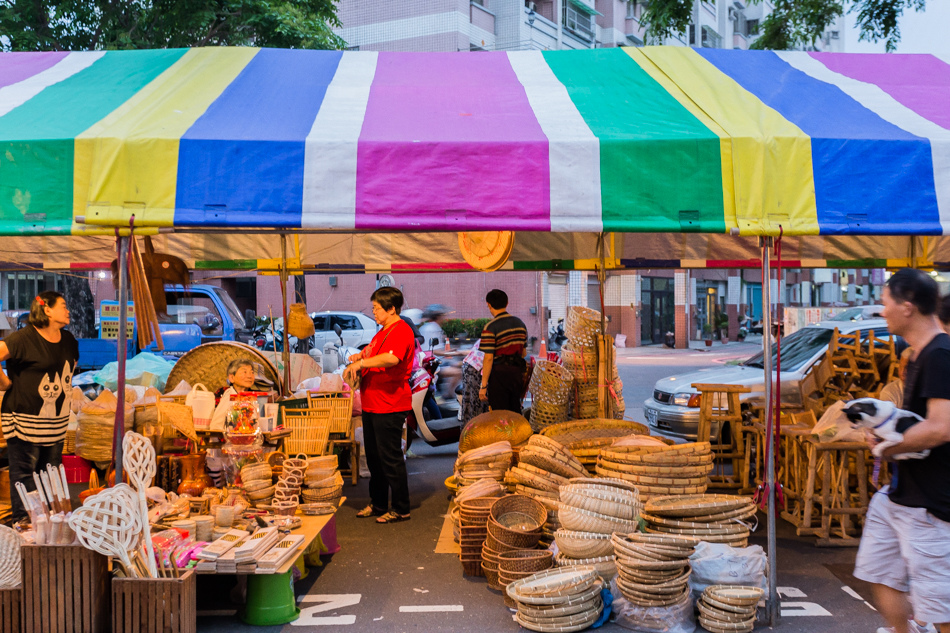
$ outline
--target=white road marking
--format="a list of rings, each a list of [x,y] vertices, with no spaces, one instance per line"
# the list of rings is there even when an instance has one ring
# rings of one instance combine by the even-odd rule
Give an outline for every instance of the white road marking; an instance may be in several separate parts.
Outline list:
[[[864,601],[863,597],[858,594],[855,590],[848,586],[842,586],[842,590],[850,596],[858,600]]]
[[[781,602],[781,617],[804,616],[831,616],[832,614],[819,604],[811,602]]]
[[[328,626],[351,625],[356,622],[356,615],[345,615],[317,617],[317,614],[324,613],[356,605],[360,602],[361,594],[315,594],[298,596],[297,603],[324,603],[316,606],[302,608],[299,618],[291,623],[292,626]]]
[[[409,605],[407,606],[400,606],[399,611],[402,613],[419,613],[442,612],[463,612],[464,608],[463,605]]]
[[[807,597],[806,594],[799,589],[794,587],[782,587],[777,587],[777,592],[780,597],[791,598],[802,598]]]

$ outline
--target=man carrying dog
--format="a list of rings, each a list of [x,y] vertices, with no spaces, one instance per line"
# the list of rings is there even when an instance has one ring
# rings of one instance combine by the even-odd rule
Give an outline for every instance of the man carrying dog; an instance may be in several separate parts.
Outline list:
[[[941,633],[950,633],[950,470],[950,337],[943,331],[936,317],[939,294],[936,281],[919,270],[902,269],[889,278],[883,293],[884,315],[891,334],[902,336],[915,351],[907,368],[902,408],[918,414],[924,419],[905,431],[902,442],[885,450],[884,457],[931,449],[927,458],[894,461],[896,471],[890,487],[875,494],[870,503],[854,572],[855,577],[872,583],[876,606],[891,627],[877,630],[910,633],[934,630],[918,622],[934,623]],[[869,436],[869,443],[880,441]]]

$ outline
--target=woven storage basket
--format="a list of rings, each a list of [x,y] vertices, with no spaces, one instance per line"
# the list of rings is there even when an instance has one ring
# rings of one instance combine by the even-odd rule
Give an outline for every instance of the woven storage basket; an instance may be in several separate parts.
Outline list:
[[[481,563],[483,574],[487,581],[489,586],[496,589],[502,588],[499,582],[497,566],[484,561]]]
[[[499,543],[505,545],[509,548],[524,549],[530,549],[536,547],[541,537],[540,527],[536,532],[526,532],[508,529],[499,524],[490,518],[487,524],[489,536]]]
[[[279,373],[273,362],[264,354],[253,347],[242,343],[224,341],[203,344],[187,352],[175,363],[166,382],[169,389],[174,388],[183,380],[192,385],[199,383],[214,385],[224,385],[227,381],[227,368],[232,361],[239,360],[249,361],[253,364],[258,375],[255,390],[259,387],[281,391],[281,382]]]
[[[598,375],[598,358],[597,347],[587,347],[577,348],[567,343],[561,350],[560,354],[563,365],[572,373],[579,382],[589,383],[592,382],[596,383]]]
[[[290,453],[301,453],[305,455],[321,455],[325,453],[328,439],[331,415],[329,411],[323,411],[316,409],[291,409],[283,408],[284,427],[291,430],[291,435],[285,439],[285,448]],[[287,462],[291,460],[285,460],[283,467],[286,473],[289,467]],[[305,459],[302,468],[306,470],[307,464]]]
[[[573,376],[570,371],[558,364],[549,361],[539,360],[533,369],[529,385],[529,390],[532,394],[533,400],[531,411],[530,423],[533,430],[537,431],[549,425],[562,422],[566,419],[568,402],[573,381]]]
[[[330,415],[330,424],[329,433],[334,434],[349,434],[352,426],[353,399],[351,395],[341,392],[320,392],[316,393],[308,392],[308,408],[326,412]]]
[[[270,480],[251,480],[243,484],[245,491],[249,493],[266,489],[274,487]]]
[[[311,457],[307,458],[306,475],[308,475],[314,471],[331,469],[335,470],[339,468],[339,459],[336,455],[330,454],[332,455],[327,455]],[[287,458],[284,457],[280,459],[282,461]]]
[[[332,501],[338,499],[342,496],[342,484],[333,488],[323,488],[315,490],[309,489],[305,489],[300,492],[305,502],[309,503],[326,502]]]
[[[592,309],[580,306],[570,306],[565,323],[565,334],[570,342],[574,349],[581,349],[585,347],[596,347],[600,333],[601,319],[601,313]]]
[[[568,530],[609,534],[614,532],[627,533],[635,531],[638,525],[637,521],[629,521],[573,507],[562,503],[558,512],[558,517],[563,527]]]
[[[268,498],[273,497],[276,487],[277,486],[271,485],[264,488],[253,491],[248,491],[247,494],[248,498],[252,501],[259,501]]]
[[[598,533],[571,531],[560,527],[554,534],[554,538],[559,550],[568,556],[579,559],[594,558],[613,554],[614,548],[609,535]]]
[[[489,528],[484,547],[496,556],[502,552],[511,551],[515,549],[531,548],[536,546],[537,543],[531,544],[529,539],[526,545],[510,545],[505,542],[498,540],[494,535],[490,527],[486,525]]]
[[[490,516],[492,520],[499,522],[503,516],[509,513],[518,513],[529,517],[538,527],[532,529],[539,529],[547,520],[548,513],[546,508],[538,501],[527,496],[514,494],[506,496],[496,500],[490,507]]]
[[[271,481],[273,474],[271,466],[266,461],[244,466],[240,471],[241,479],[245,484],[252,481]]]

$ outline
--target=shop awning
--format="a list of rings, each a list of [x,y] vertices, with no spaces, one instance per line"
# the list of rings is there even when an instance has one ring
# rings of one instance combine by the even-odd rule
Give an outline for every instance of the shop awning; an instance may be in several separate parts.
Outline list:
[[[686,232],[758,234],[873,234],[938,235],[950,228],[950,65],[930,55],[863,55],[648,47],[555,52],[387,53],[230,48],[66,53],[6,53],[0,57],[0,234],[82,234],[92,227],[137,226],[220,228],[253,227],[391,231],[509,230],[571,232]]]

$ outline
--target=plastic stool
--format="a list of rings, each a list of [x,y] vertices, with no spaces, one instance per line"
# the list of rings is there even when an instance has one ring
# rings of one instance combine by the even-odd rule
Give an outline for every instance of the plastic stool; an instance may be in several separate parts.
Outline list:
[[[247,575],[247,598],[245,608],[240,617],[247,624],[258,626],[271,626],[285,624],[296,620],[299,616],[300,611],[297,607],[293,588],[292,571],[281,574]]]

